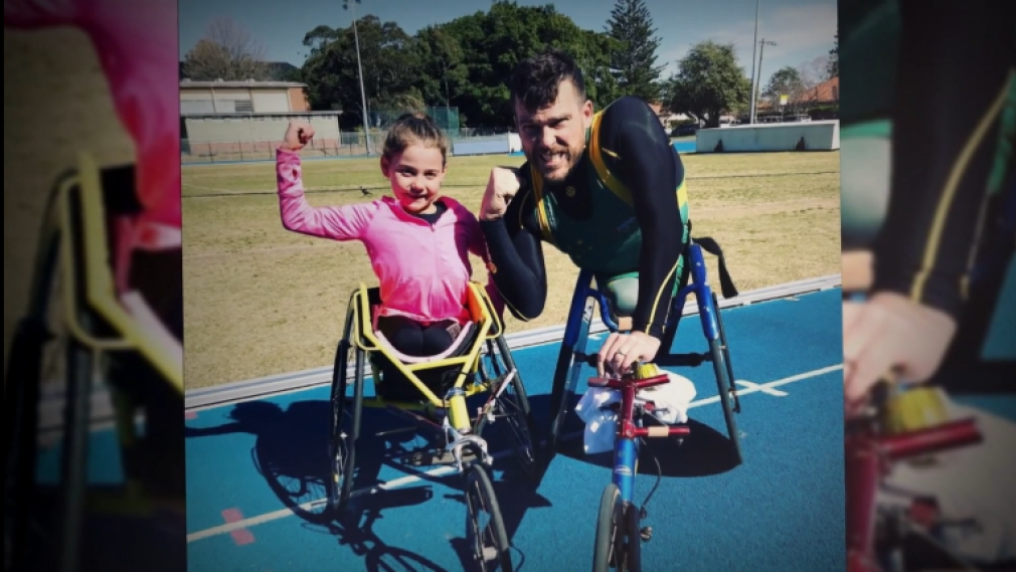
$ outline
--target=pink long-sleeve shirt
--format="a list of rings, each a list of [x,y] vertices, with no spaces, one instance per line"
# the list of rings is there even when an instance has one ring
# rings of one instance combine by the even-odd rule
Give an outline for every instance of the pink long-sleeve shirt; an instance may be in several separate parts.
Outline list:
[[[299,154],[285,149],[277,149],[277,180],[282,224],[286,229],[303,234],[343,241],[358,240],[364,244],[380,284],[382,303],[379,316],[401,315],[422,323],[453,320],[463,324],[471,319],[464,303],[472,271],[469,252],[488,260],[483,235],[476,217],[460,203],[448,197],[440,199],[449,207],[434,224],[406,212],[395,198],[387,196],[372,202],[334,207],[312,207],[306,202]],[[492,283],[488,282],[487,291],[499,315],[503,313],[503,304]]]

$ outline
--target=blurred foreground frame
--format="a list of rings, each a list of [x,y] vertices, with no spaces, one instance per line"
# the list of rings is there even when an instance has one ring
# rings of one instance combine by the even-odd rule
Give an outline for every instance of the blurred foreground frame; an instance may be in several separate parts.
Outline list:
[[[973,261],[968,302],[949,351],[937,373],[926,385],[907,389],[890,382],[873,392],[870,409],[845,424],[848,572],[960,570],[976,571],[1015,570],[1010,541],[993,532],[1003,523],[1011,538],[1011,517],[993,513],[992,501],[1005,507],[999,493],[1011,488],[1011,460],[1008,475],[994,459],[1011,458],[1012,423],[975,404],[951,409],[949,399],[960,405],[964,398],[976,398],[979,404],[1013,399],[1013,363],[985,357],[984,348],[991,322],[1001,309],[996,303],[1006,286],[1004,273],[1013,267],[1013,201],[1016,196],[1010,157],[1008,182],[983,210],[983,232]],[[839,0],[843,105],[842,109],[842,281],[845,298],[860,301],[872,294],[879,235],[884,225],[894,224],[888,214],[893,190],[892,161],[908,151],[894,144],[894,118],[900,107],[894,102],[900,54],[899,40],[903,24],[897,0]],[[957,14],[1006,5],[981,3],[951,7]],[[960,495],[970,502],[965,511],[951,506]],[[940,95],[926,91],[922,98]],[[983,490],[989,494],[969,499]],[[899,212],[918,205],[903,205]],[[928,478],[936,470],[938,479]],[[943,136],[937,132],[923,137]]]
[[[178,304],[181,269],[179,250],[147,260],[143,284],[163,284],[162,288],[117,293],[114,283],[115,220],[138,213],[134,165],[100,167],[88,154],[82,154],[76,167],[54,181],[38,238],[39,244],[31,279],[30,300],[15,333],[5,379],[5,570],[186,570],[183,386],[181,324],[183,307]],[[116,444],[104,448],[97,435],[111,426]]]

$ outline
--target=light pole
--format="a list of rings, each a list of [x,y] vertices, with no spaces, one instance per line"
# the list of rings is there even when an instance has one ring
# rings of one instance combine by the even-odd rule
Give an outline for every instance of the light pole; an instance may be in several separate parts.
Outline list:
[[[362,118],[367,152],[368,156],[372,155],[372,150],[368,124],[368,114],[363,79],[362,67],[359,48],[356,20],[355,5],[363,3],[359,0],[352,0],[352,9],[355,45],[356,49],[358,68],[358,73],[360,86],[363,114]],[[343,7],[346,10],[350,10],[351,0],[344,0]]]
[[[760,90],[762,62],[764,51],[764,46],[767,45],[775,46],[777,44],[771,41],[767,41],[764,39],[759,42],[760,47],[759,50],[758,73],[757,81],[759,85],[757,86],[753,86],[753,94]],[[755,108],[757,101],[752,105],[752,114],[755,115]]]
[[[756,117],[755,111],[756,103],[756,92],[755,88],[756,74],[756,50],[758,47],[758,25],[760,5],[760,0],[756,0],[756,8],[755,29],[753,43],[752,74],[751,81],[751,90],[752,88],[751,99],[750,116],[749,123],[754,125]]]

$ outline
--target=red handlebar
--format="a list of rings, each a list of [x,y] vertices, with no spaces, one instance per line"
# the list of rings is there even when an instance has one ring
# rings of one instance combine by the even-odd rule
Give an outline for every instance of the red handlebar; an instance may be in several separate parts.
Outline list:
[[[926,429],[909,432],[899,435],[879,438],[879,443],[889,460],[894,462],[980,442],[984,438],[975,425],[975,419],[965,419],[947,423]]]
[[[670,382],[669,376],[665,374],[661,374],[653,377],[643,379],[627,378],[614,378],[594,377],[589,379],[588,384],[595,387],[608,387],[614,389],[620,389],[631,388],[636,390],[659,385],[662,385]]]

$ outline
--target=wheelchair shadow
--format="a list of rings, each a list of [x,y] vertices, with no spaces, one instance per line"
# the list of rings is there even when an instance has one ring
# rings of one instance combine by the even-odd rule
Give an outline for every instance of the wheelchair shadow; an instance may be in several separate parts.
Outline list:
[[[414,553],[386,545],[369,528],[385,510],[422,504],[434,499],[434,484],[454,489],[444,498],[462,503],[462,538],[451,539],[450,543],[468,570],[471,563],[471,548],[464,538],[467,524],[462,475],[456,472],[448,474],[431,474],[436,467],[407,465],[401,461],[405,455],[433,446],[430,435],[417,430],[378,436],[377,432],[386,431],[409,425],[381,409],[364,407],[362,411],[360,439],[357,447],[353,491],[374,488],[374,492],[353,496],[341,515],[332,514],[327,507],[327,483],[331,470],[328,459],[331,405],[327,400],[294,402],[284,409],[273,403],[255,401],[237,404],[229,414],[233,422],[205,429],[186,428],[186,437],[195,438],[235,433],[248,433],[256,437],[252,461],[276,496],[310,528],[336,535],[340,544],[352,546],[355,554],[364,556],[368,570],[400,570],[394,563],[401,562],[407,570],[443,570],[439,566]],[[493,482],[510,541],[530,507],[551,505],[536,493],[536,484],[527,484],[524,475],[517,475],[513,457],[494,462],[497,469],[504,465],[506,481]],[[385,482],[379,478],[384,465],[418,479],[418,486],[404,486],[390,490],[376,489]],[[506,449],[495,442],[490,451]]]
[[[641,447],[638,466],[640,474],[655,475],[657,470],[653,457],[659,462],[661,476],[668,477],[689,478],[713,476],[733,470],[738,466],[736,451],[733,444],[726,435],[692,417],[687,424],[692,432],[680,442],[677,437],[663,438],[645,438],[646,446]],[[612,452],[589,455],[585,453],[583,441],[585,425],[573,411],[582,395],[572,395],[569,400],[570,412],[566,418],[556,454],[597,466],[610,469],[614,465]],[[547,419],[549,415],[549,394],[529,398],[536,415],[538,407],[539,419]],[[648,423],[660,424],[654,420]]]

